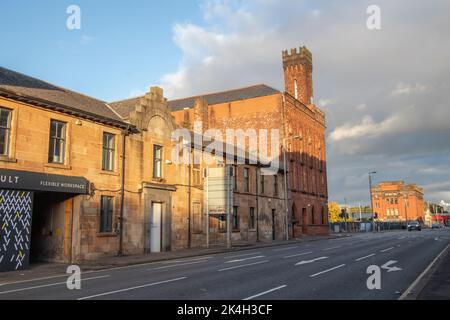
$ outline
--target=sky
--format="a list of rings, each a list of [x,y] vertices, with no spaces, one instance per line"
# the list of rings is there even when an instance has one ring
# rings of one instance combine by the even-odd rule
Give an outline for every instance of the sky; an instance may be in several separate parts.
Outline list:
[[[136,0],[123,1],[53,0],[28,1],[22,0],[1,0],[0,36],[3,42],[0,48],[0,65],[106,101],[113,101],[144,94],[152,84],[162,86],[167,97],[176,98],[207,92],[224,90],[262,82],[281,90],[283,86],[281,50],[306,45],[313,53],[315,102],[326,114],[329,200],[354,204],[369,202],[368,172],[376,170],[375,182],[386,180],[403,180],[423,186],[426,200],[450,202],[450,19],[446,16],[450,10],[450,1],[388,0],[307,1],[299,0],[236,0],[158,1]],[[81,10],[81,30],[69,30],[66,26],[68,5],[78,5]],[[366,11],[369,5],[378,5],[381,13],[381,30],[369,30],[365,24],[369,16]]]

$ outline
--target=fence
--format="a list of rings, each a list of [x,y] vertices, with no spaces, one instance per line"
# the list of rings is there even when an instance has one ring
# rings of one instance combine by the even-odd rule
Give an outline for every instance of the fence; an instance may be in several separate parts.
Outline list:
[[[335,222],[330,224],[330,229],[332,233],[349,232],[366,232],[373,231],[373,227],[372,222]],[[407,228],[405,222],[375,222],[375,231],[397,230],[404,229]]]

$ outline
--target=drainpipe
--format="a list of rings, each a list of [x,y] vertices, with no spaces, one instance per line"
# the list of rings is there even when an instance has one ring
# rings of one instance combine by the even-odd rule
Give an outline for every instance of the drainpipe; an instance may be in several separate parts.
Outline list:
[[[256,166],[255,175],[257,176],[255,177],[256,183],[256,222],[256,239],[258,243],[260,241],[259,236],[259,198],[258,173],[258,166]]]
[[[121,190],[121,202],[120,206],[119,231],[119,245],[118,256],[122,256],[123,254],[123,225],[124,209],[124,205],[125,199],[124,201],[125,191],[125,167],[126,141],[126,137],[128,133],[129,128],[127,131],[123,131],[122,134],[122,169]]]
[[[189,161],[188,168],[189,172],[188,177],[188,248],[191,248],[192,244],[191,233],[191,157],[193,156],[192,149],[189,155]]]

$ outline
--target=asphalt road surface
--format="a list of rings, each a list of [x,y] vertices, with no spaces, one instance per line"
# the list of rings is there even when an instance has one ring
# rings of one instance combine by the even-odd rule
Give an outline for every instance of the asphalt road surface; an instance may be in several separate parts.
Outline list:
[[[62,275],[17,282],[0,284],[0,299],[78,299],[82,300],[111,299],[193,300],[202,299],[224,300],[281,299],[291,300],[298,299],[397,299],[417,278],[450,242],[450,228],[439,230],[405,231],[359,234],[349,237],[322,240],[228,253],[203,256],[96,271],[81,272],[81,290],[68,290],[66,283],[68,275]],[[381,273],[381,289],[368,290],[367,283],[368,275],[367,268],[372,265],[380,267]]]

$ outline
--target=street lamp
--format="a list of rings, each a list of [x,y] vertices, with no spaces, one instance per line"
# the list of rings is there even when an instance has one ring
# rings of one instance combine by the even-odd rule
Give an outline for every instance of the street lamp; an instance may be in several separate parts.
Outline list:
[[[289,241],[289,233],[288,231],[289,227],[288,216],[289,212],[288,203],[288,189],[287,174],[288,170],[287,169],[286,148],[286,142],[290,140],[302,140],[302,136],[298,135],[290,137],[286,138],[285,137],[282,141],[283,154],[284,184],[284,189],[285,197],[284,195],[285,209],[285,239]]]
[[[369,172],[369,180],[370,198],[371,202],[372,216],[372,224],[373,232],[375,232],[375,225],[374,216],[375,218],[374,211],[373,201],[372,188],[372,175],[376,174],[378,172],[374,171],[371,171],[373,172]]]

